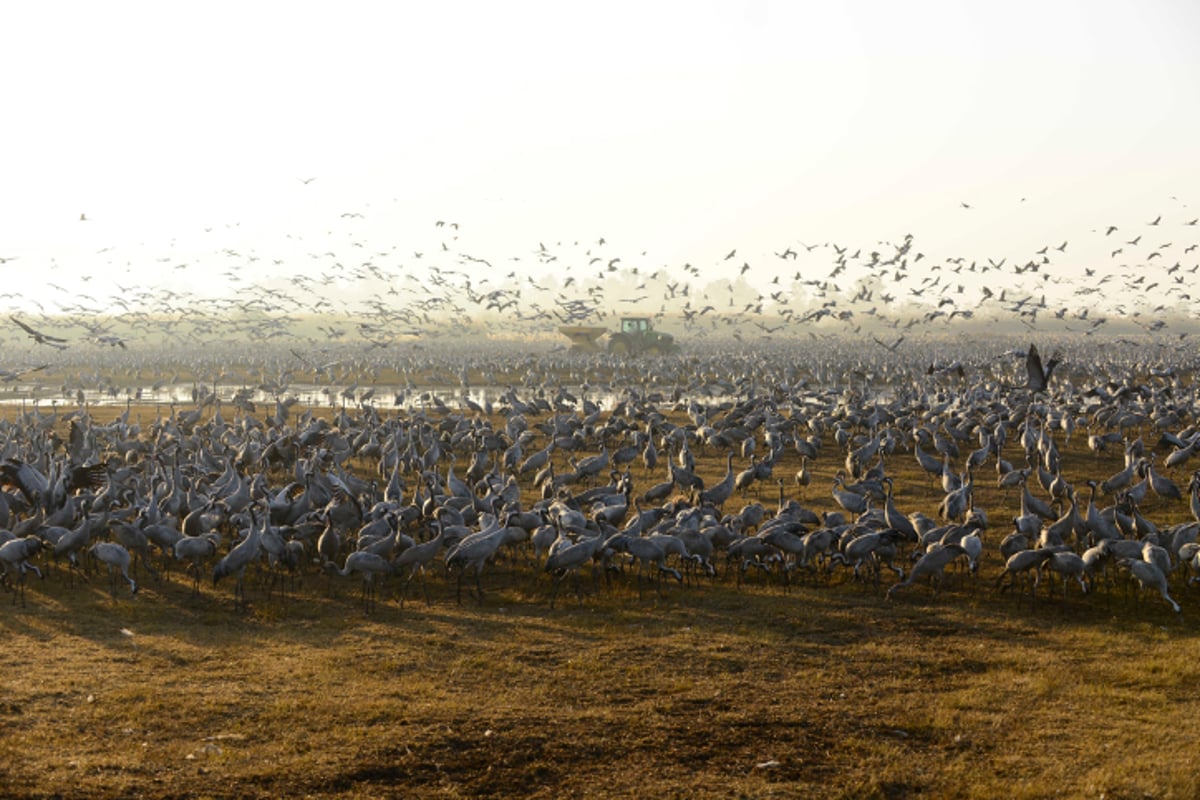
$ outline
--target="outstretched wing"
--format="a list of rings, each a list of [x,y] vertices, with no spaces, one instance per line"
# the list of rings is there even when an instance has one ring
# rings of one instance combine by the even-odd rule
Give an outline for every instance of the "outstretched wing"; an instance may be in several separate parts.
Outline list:
[[[98,489],[104,486],[108,479],[107,466],[103,463],[85,466],[69,466],[67,473],[67,492],[72,492],[82,489]]]
[[[1027,384],[1028,388],[1035,392],[1044,390],[1046,386],[1046,378],[1040,356],[1035,344],[1031,344],[1026,359],[1026,365],[1028,380]]]
[[[57,347],[56,343],[66,343],[66,339],[41,333],[24,323],[14,316],[10,316],[10,319],[40,343],[50,344]],[[61,347],[58,349],[65,349]]]
[[[1055,352],[1045,366],[1044,373],[1045,382],[1048,383],[1055,368],[1061,361],[1061,355],[1059,352]]]
[[[16,324],[32,336],[36,336],[40,334],[14,316],[10,316],[10,319]]]
[[[289,348],[290,352],[307,367],[314,369],[317,367],[294,348]]]

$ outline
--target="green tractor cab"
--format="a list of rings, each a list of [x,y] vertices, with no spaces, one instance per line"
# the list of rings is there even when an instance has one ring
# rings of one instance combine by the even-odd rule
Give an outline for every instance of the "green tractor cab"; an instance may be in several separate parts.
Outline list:
[[[650,319],[645,317],[622,317],[621,322],[621,329],[610,336],[608,347],[609,352],[615,354],[642,355],[653,356],[679,353],[679,348],[671,335],[654,330]]]
[[[621,355],[645,355],[649,356],[677,354],[681,350],[672,335],[654,330],[649,317],[622,317],[620,330],[610,334],[607,349],[611,353]],[[559,331],[571,339],[571,352],[599,353],[605,350],[599,339],[607,333],[606,329],[596,326],[560,326]]]

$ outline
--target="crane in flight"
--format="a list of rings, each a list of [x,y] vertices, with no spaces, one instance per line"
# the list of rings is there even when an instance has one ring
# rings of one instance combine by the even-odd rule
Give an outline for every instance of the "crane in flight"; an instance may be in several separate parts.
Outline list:
[[[10,319],[27,333],[37,343],[46,345],[58,349],[66,349],[66,339],[45,334],[32,328],[14,316],[10,316]]]

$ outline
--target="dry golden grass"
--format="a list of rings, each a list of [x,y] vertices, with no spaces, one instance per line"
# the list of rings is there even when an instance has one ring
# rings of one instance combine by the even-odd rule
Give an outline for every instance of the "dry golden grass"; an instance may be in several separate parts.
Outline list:
[[[456,605],[445,574],[431,575],[432,606],[418,598],[398,607],[395,582],[383,586],[376,614],[362,614],[357,579],[338,579],[335,598],[326,598],[324,577],[310,575],[284,599],[251,582],[249,613],[234,613],[228,585],[190,598],[190,581],[177,575],[112,602],[103,577],[71,589],[60,573],[28,584],[28,608],[4,607],[0,681],[0,795],[16,797],[609,797],[1144,797],[1197,797],[1194,666],[1200,659],[1195,620],[1200,602],[1174,585],[1185,612],[1177,617],[1155,598],[1136,604],[1121,593],[1039,600],[1035,609],[991,588],[1001,563],[995,549],[1015,506],[980,477],[980,499],[993,521],[979,582],[953,576],[939,595],[920,585],[888,602],[874,585],[853,583],[840,571],[828,584],[784,586],[752,575],[739,592],[732,578],[640,594],[628,576],[609,587],[585,579],[582,603],[564,593],[556,610],[548,609],[549,580],[519,554],[484,571],[485,602]],[[901,510],[933,513],[939,495],[908,453],[889,459]],[[1065,452],[1065,473],[1074,484],[1112,474],[1120,463],[1081,452],[1078,437]],[[804,502],[819,511],[834,508],[827,487],[843,456],[827,446]],[[1182,504],[1154,503],[1144,513],[1161,523],[1190,518]],[[723,453],[702,453],[710,481],[724,472]],[[781,460],[775,474],[789,479],[797,464]]]

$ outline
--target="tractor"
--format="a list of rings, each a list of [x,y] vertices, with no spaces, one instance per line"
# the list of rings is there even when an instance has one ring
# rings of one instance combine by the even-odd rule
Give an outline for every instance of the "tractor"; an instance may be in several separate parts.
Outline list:
[[[622,317],[619,331],[612,332],[609,336],[607,348],[609,353],[623,355],[665,355],[678,353],[680,349],[671,335],[654,330],[650,318],[644,317]],[[572,341],[572,352],[582,352],[593,353],[603,352],[604,348],[599,340],[607,333],[606,328],[595,326],[562,326],[558,329]]]

